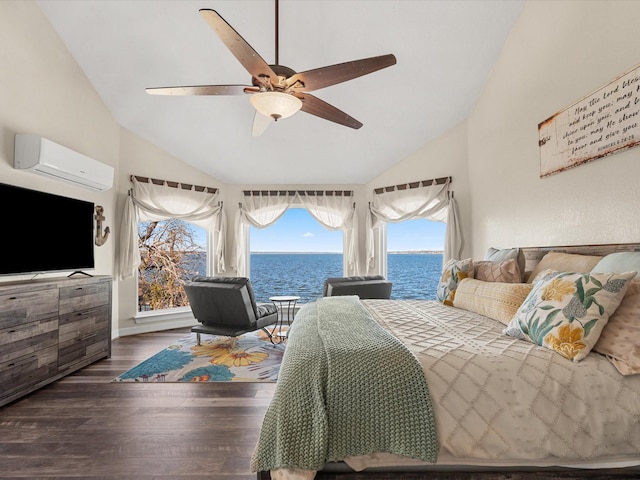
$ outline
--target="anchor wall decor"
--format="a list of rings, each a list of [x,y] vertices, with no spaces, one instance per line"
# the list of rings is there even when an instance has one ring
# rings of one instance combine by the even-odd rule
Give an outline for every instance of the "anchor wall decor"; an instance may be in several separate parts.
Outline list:
[[[102,232],[102,222],[106,219],[103,215],[103,207],[99,205],[95,206],[96,214],[94,217],[96,221],[96,231],[95,244],[98,246],[102,246],[107,241],[110,231],[109,227],[104,228],[104,235]]]

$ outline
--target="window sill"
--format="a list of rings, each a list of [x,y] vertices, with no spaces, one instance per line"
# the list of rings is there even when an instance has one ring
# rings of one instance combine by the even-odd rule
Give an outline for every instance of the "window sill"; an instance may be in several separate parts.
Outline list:
[[[163,322],[171,322],[190,319],[191,320],[195,320],[191,310],[189,307],[181,307],[179,308],[167,309],[141,312],[137,312],[134,318],[134,322],[137,324],[141,324]]]

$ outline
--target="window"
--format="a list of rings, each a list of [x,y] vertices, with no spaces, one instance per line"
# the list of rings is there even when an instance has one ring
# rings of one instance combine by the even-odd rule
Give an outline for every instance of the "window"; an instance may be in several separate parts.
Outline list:
[[[208,262],[207,237],[207,230],[178,218],[154,222],[139,222],[138,229],[141,263],[138,269],[138,312],[179,308],[188,306],[188,300],[182,286],[187,280],[196,275],[206,275]]]
[[[437,285],[440,278],[443,264],[443,254],[446,224],[439,222],[434,222],[423,219],[413,219],[402,222],[386,224],[387,260],[387,278],[393,283],[392,298],[399,299],[435,299]]]
[[[249,270],[256,301],[267,302],[272,295],[295,295],[301,297],[299,303],[307,303],[321,297],[325,278],[343,276],[343,234],[341,230],[328,231],[303,208],[290,207],[274,225],[261,229],[250,226],[250,251]]]

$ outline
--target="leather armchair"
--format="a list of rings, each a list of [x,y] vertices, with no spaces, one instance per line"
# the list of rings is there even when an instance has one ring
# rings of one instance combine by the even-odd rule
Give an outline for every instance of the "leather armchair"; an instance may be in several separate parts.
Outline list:
[[[278,317],[277,308],[273,303],[256,303],[251,282],[247,277],[216,277],[196,276],[184,286],[194,316],[200,324],[192,327],[191,331],[196,333],[199,345],[201,333],[234,337],[262,328],[271,338],[271,333],[266,327],[277,322]]]
[[[356,295],[361,299],[388,299],[391,297],[392,283],[379,274],[372,276],[333,277],[326,280],[323,287],[323,297],[331,296],[350,295]]]

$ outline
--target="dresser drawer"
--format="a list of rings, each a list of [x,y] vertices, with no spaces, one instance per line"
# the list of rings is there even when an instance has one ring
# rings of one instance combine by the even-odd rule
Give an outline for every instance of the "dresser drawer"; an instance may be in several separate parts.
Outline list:
[[[0,407],[96,361],[110,356],[111,346],[111,319],[112,281],[110,277],[101,275],[92,277],[56,278],[0,282]]]
[[[0,330],[0,363],[9,362],[21,357],[36,353],[40,350],[53,346],[57,346],[58,342],[58,317],[32,322]]]
[[[109,323],[109,313],[110,309],[108,304],[100,307],[88,309],[59,316],[58,331],[59,335],[58,340],[61,346],[65,346],[69,342],[88,335],[100,330],[108,329]]]
[[[4,397],[8,397],[37,383],[57,374],[58,354],[58,349],[56,345],[25,356],[17,358],[7,362],[0,363],[0,400]]]
[[[94,356],[107,357],[110,353],[110,305],[104,306],[72,313],[60,317],[58,330],[59,354],[58,366],[60,371],[67,369],[77,363]]]
[[[70,313],[110,304],[111,298],[111,286],[110,282],[97,282],[95,283],[61,287],[59,295],[59,312],[60,316]]]
[[[57,316],[58,312],[58,288],[32,289],[24,289],[23,287],[22,291],[11,292],[10,288],[0,294],[0,329],[4,329],[10,327],[33,321]]]

